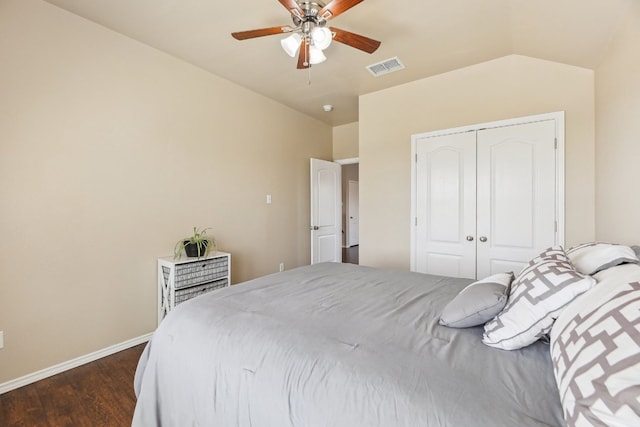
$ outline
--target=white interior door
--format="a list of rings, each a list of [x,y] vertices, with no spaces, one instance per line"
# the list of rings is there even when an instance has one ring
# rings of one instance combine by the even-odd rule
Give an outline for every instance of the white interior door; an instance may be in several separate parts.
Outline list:
[[[461,133],[423,138],[417,141],[416,151],[416,240],[415,271],[446,276],[476,278],[475,254],[476,200],[475,178],[476,172],[475,132]]]
[[[336,163],[312,158],[310,162],[311,166],[311,199],[310,203],[311,217],[311,263],[328,262],[342,262],[341,238],[342,234],[341,213],[341,166]]]
[[[348,181],[347,224],[347,246],[349,247],[359,245],[359,182],[350,180]]]
[[[556,215],[555,120],[542,121],[477,131],[477,277],[482,278],[500,272],[513,271],[517,274],[525,264],[542,250],[556,244]]]

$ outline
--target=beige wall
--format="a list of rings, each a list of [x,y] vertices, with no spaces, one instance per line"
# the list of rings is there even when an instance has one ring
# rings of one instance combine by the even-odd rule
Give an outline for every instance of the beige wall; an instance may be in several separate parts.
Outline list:
[[[596,236],[598,240],[618,242],[628,244],[640,244],[640,199],[638,192],[640,161],[640,59],[639,51],[640,41],[640,2],[631,1],[626,24],[611,45],[606,57],[595,73],[596,104]]]
[[[358,122],[348,124],[334,127],[333,130],[333,159],[336,160],[358,158]]]
[[[232,253],[234,283],[276,271],[281,261],[289,268],[309,263],[309,157],[332,160],[331,127],[204,71],[40,1],[2,0],[0,4],[0,201],[0,219],[0,329],[5,333],[5,348],[0,351],[0,383],[151,332],[156,322],[156,257],[171,254],[175,241],[190,233],[192,226],[211,227],[221,249]],[[265,194],[272,194],[273,205],[265,205]],[[298,135],[307,135],[302,144]]]
[[[360,97],[359,132],[360,184],[360,264],[408,269],[410,261],[410,171],[411,135],[424,132],[511,118],[564,110],[566,114],[566,183],[566,230],[565,243],[569,245],[594,239],[594,78],[591,70],[520,56],[513,55]]]

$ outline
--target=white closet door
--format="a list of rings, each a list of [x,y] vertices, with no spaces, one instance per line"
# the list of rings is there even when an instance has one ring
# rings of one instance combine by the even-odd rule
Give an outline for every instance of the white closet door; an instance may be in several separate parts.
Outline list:
[[[416,248],[415,271],[432,274],[470,278],[476,278],[475,248],[476,240],[467,240],[467,235],[471,239],[475,237],[476,217],[475,209],[476,201],[475,177],[476,173],[476,135],[474,131],[443,136],[428,137],[418,141],[416,145],[417,158],[416,163]]]
[[[517,274],[528,261],[542,250],[556,243],[556,213],[555,120],[545,121],[488,129],[477,132],[477,277],[482,278],[499,272],[512,271]]]

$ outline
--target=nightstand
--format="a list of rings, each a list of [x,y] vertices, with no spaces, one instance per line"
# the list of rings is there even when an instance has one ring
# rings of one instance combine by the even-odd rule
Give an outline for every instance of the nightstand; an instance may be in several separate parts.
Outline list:
[[[182,302],[211,291],[225,287],[230,286],[231,254],[224,252],[210,252],[206,258],[185,258],[175,259],[171,257],[163,257],[158,259],[158,324],[167,315],[169,311]]]

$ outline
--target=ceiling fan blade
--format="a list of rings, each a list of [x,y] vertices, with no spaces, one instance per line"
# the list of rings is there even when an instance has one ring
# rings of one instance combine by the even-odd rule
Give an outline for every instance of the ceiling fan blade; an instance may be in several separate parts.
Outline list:
[[[298,18],[302,18],[304,15],[304,11],[303,11],[295,0],[278,0],[291,14],[298,17]]]
[[[319,11],[317,14],[327,20],[334,18],[340,14],[362,2],[363,0],[332,0]]]
[[[297,69],[305,69],[310,68],[309,55],[309,44],[305,38],[301,42],[297,66]]]
[[[291,32],[293,28],[286,26],[280,26],[276,27],[272,27],[252,30],[230,33],[234,38],[238,40],[244,40],[259,37],[272,35]]]
[[[376,51],[381,44],[381,42],[367,37],[333,27],[329,27],[330,31],[334,34],[333,40],[350,46],[368,53],[370,54]]]

